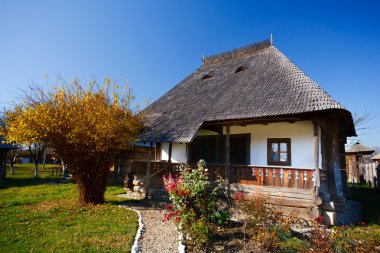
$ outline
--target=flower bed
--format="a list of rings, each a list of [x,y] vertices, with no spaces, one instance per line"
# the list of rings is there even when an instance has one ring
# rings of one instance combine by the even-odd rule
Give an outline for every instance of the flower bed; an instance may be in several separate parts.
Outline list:
[[[305,221],[298,218],[298,214],[294,212],[286,216],[268,202],[268,196],[261,194],[248,195],[243,192],[234,193],[230,198],[225,195],[223,182],[220,178],[214,183],[210,182],[206,164],[202,159],[198,164],[197,168],[193,169],[184,165],[179,168],[178,174],[165,176],[162,178],[172,204],[168,205],[164,220],[169,221],[173,220],[182,234],[188,252],[196,251],[213,252],[257,252],[257,250],[265,250],[273,252],[375,252],[376,242],[368,244],[350,237],[349,228],[344,226],[340,227],[328,227],[322,224],[324,219],[320,217],[314,220]],[[293,229],[300,226],[306,232],[300,233]],[[220,204],[222,198],[227,205],[224,209]]]

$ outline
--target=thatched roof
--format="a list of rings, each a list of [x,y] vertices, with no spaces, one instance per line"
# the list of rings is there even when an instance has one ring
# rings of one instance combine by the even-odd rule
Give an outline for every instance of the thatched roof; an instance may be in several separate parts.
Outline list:
[[[377,154],[370,158],[370,159],[375,160],[380,160],[380,153]]]
[[[346,149],[346,154],[357,154],[368,155],[373,153],[374,151],[375,150],[368,147],[357,142]]]
[[[346,110],[294,64],[282,53],[267,41],[263,41],[249,46],[205,58],[202,65],[193,73],[156,101],[146,108],[146,129],[140,136],[140,141],[165,142],[190,142],[204,122],[224,120],[243,119],[251,119],[308,113],[333,109],[341,112],[348,121],[351,135],[355,135],[351,113]]]

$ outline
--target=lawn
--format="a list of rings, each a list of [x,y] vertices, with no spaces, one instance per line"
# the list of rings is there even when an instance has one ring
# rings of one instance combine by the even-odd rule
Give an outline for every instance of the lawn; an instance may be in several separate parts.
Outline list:
[[[7,182],[0,182],[0,252],[123,252],[130,251],[138,226],[137,213],[117,206],[126,200],[114,195],[125,192],[122,187],[112,186],[108,187],[106,193],[106,204],[100,205],[78,206],[77,201],[77,192],[75,184],[53,184],[63,176],[53,176],[49,173],[41,173],[39,178],[33,178],[33,165],[15,166],[15,175],[11,175],[7,169]]]

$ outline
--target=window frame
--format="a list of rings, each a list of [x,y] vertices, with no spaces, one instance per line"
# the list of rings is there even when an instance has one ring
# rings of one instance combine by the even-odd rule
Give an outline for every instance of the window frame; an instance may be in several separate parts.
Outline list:
[[[267,141],[267,164],[270,165],[274,165],[291,166],[291,139],[289,138],[268,138]],[[287,161],[281,161],[280,158],[281,153],[280,146],[281,143],[286,143],[286,147]],[[278,161],[273,161],[272,157],[273,157],[272,143],[273,144],[278,144]]]

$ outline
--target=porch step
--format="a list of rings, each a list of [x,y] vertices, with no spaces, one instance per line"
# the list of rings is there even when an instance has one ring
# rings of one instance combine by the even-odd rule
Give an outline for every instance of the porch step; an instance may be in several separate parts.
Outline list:
[[[313,202],[309,200],[305,200],[286,198],[287,197],[282,198],[272,197],[270,195],[268,202],[269,203],[278,206],[290,207],[301,208],[307,208],[311,206],[313,206]]]
[[[286,188],[274,187],[263,186],[241,185],[234,185],[230,187],[234,191],[243,191],[249,194],[250,193],[261,193],[269,196],[270,197],[278,198],[278,199],[282,198],[286,199],[299,200],[308,202],[312,202],[314,199],[314,194],[313,190],[307,189]]]
[[[320,213],[317,207],[315,206],[311,206],[303,208],[297,207],[299,208],[294,207],[284,206],[276,206],[276,208],[280,211],[284,213],[284,215],[290,215],[292,212],[297,211],[298,215],[297,217],[304,220],[309,221],[310,219],[314,219],[320,215]]]
[[[312,219],[318,216],[319,212],[318,207],[314,205],[314,194],[313,190],[309,189],[284,188],[276,187],[260,186],[246,185],[235,185],[231,187],[231,191],[243,191],[248,194],[253,193],[261,193],[268,196],[269,198],[268,202],[272,204],[280,211],[284,213],[284,215],[290,215],[293,211],[297,211],[299,218],[307,220]]]

